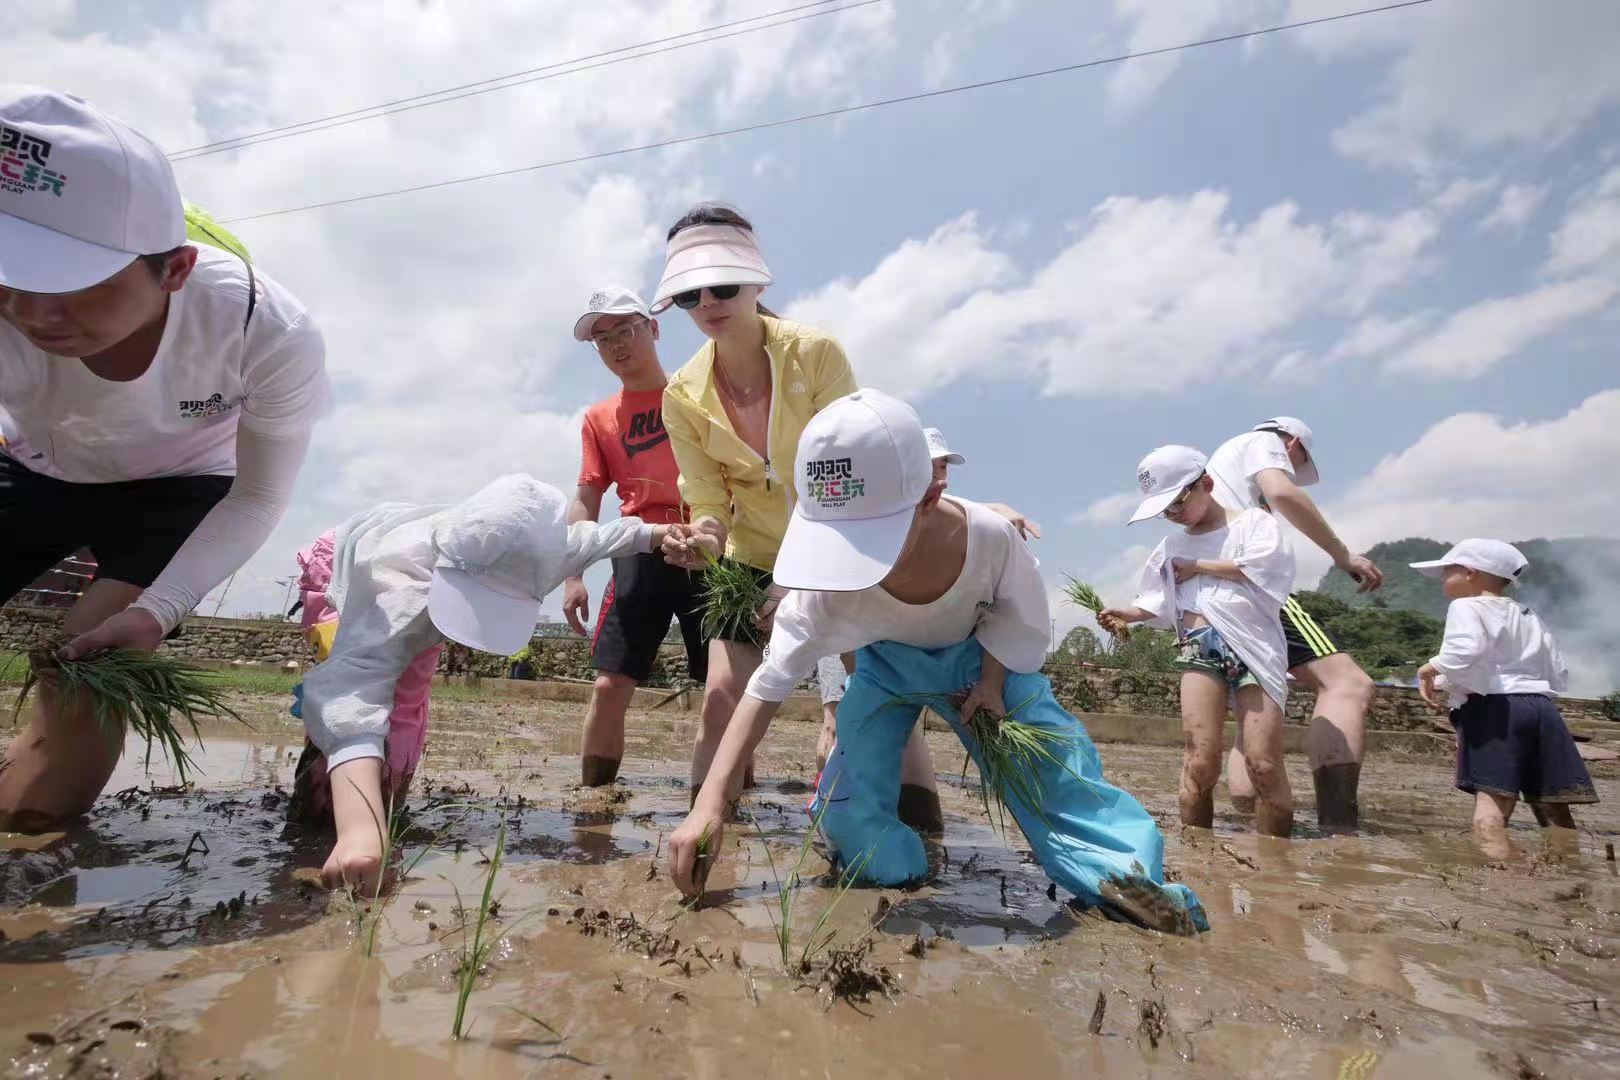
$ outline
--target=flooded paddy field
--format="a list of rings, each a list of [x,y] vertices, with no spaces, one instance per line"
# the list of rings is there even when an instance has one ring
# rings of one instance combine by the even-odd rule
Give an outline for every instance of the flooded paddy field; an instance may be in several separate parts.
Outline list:
[[[327,841],[284,823],[301,734],[276,695],[241,700],[252,727],[208,730],[198,785],[181,791],[156,763],[149,778],[133,753],[83,824],[64,833],[5,839],[0,866],[0,1059],[9,1075],[33,1077],[868,1077],[1591,1077],[1620,1074],[1620,877],[1604,850],[1620,830],[1620,774],[1611,762],[1592,767],[1604,803],[1576,810],[1581,832],[1548,845],[1521,808],[1511,859],[1493,863],[1469,842],[1470,799],[1452,790],[1449,759],[1373,757],[1363,774],[1363,835],[1322,839],[1315,831],[1304,759],[1288,762],[1301,810],[1294,842],[1263,841],[1228,814],[1209,832],[1175,826],[1176,750],[1104,745],[1109,775],[1141,798],[1166,829],[1168,867],[1202,896],[1214,929],[1196,941],[1171,938],[1074,912],[1022,850],[993,831],[952,736],[930,733],[945,786],[946,835],[933,847],[931,880],[915,890],[838,889],[819,852],[811,852],[789,906],[787,964],[776,925],[806,826],[816,727],[787,721],[773,727],[701,908],[684,910],[667,879],[662,843],[685,815],[690,718],[634,712],[624,776],[610,788],[578,788],[578,705],[508,701],[435,703],[433,732],[399,849],[409,873],[390,900],[361,904],[310,885]],[[476,971],[462,1040],[449,1037],[468,945],[501,824],[506,841],[486,935],[502,935]]]

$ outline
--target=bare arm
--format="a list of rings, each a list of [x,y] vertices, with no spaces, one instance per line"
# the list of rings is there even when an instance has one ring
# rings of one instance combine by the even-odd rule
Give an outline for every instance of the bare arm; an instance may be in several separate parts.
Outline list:
[[[723,840],[723,816],[727,795],[733,775],[740,779],[744,763],[763,738],[781,703],[769,702],[744,694],[728,725],[707,776],[688,816],[670,837],[671,878],[684,895],[698,894]],[[699,867],[700,844],[707,862]]]
[[[563,615],[572,629],[582,636],[587,635],[585,624],[589,619],[589,595],[581,576],[576,576],[565,579],[562,606]],[[568,517],[568,525],[587,521],[594,522],[599,520],[603,491],[593,486],[582,484],[577,487],[575,496],[570,505]]]
[[[1360,586],[1360,591],[1376,590],[1382,583],[1383,575],[1374,563],[1364,557],[1351,552],[1326,521],[1311,497],[1301,489],[1287,473],[1280,469],[1265,469],[1256,474],[1255,481],[1271,508],[1332,559],[1334,565],[1349,574]]]

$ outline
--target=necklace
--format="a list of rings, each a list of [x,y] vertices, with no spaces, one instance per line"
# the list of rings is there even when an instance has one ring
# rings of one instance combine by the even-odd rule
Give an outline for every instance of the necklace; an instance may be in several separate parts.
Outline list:
[[[723,366],[716,357],[713,368],[720,391],[737,406],[742,407],[755,403],[769,391],[769,379],[762,385],[746,392],[739,391],[726,375]]]

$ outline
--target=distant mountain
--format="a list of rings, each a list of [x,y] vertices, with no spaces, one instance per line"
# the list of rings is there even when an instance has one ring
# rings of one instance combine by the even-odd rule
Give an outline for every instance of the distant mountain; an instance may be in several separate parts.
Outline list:
[[[1515,590],[1516,597],[1539,614],[1556,635],[1570,663],[1573,691],[1579,694],[1599,694],[1620,685],[1620,650],[1614,648],[1617,636],[1613,629],[1620,621],[1620,540],[1601,538],[1512,541],[1531,563]],[[1438,581],[1411,569],[1408,563],[1440,558],[1451,543],[1422,537],[1379,543],[1366,552],[1385,574],[1384,586],[1375,593],[1357,593],[1355,583],[1343,572],[1333,568],[1321,580],[1316,590],[1353,608],[1382,608],[1413,611],[1443,619],[1448,605]]]

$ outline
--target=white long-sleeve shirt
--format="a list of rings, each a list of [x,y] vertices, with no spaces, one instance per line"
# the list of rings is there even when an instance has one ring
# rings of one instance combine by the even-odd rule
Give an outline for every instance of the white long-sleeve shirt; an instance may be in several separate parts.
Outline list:
[[[1049,605],[1038,563],[1013,526],[1004,518],[981,505],[946,496],[966,510],[968,537],[964,568],[951,588],[932,604],[904,604],[878,586],[856,592],[791,591],[777,609],[766,655],[745,691],[759,701],[782,702],[821,657],[853,652],[877,641],[892,641],[929,649],[949,647],[973,637],[1010,671],[1027,674],[1041,670],[1050,640]]]
[[[1554,697],[1568,688],[1568,668],[1554,639],[1534,611],[1507,597],[1483,595],[1453,600],[1449,606],[1441,650],[1430,662],[1445,678],[1451,708],[1460,707],[1470,695],[1533,693]]]
[[[397,681],[415,656],[444,638],[431,621],[428,608],[435,557],[431,536],[441,516],[455,507],[387,504],[349,518],[336,532],[332,580],[326,593],[339,614],[339,628],[329,657],[305,676],[303,714],[309,737],[327,757],[329,769],[362,756],[384,758],[384,744]],[[654,528],[631,516],[600,525],[585,521],[569,526],[566,556],[553,586],[602,559],[650,551]]]

